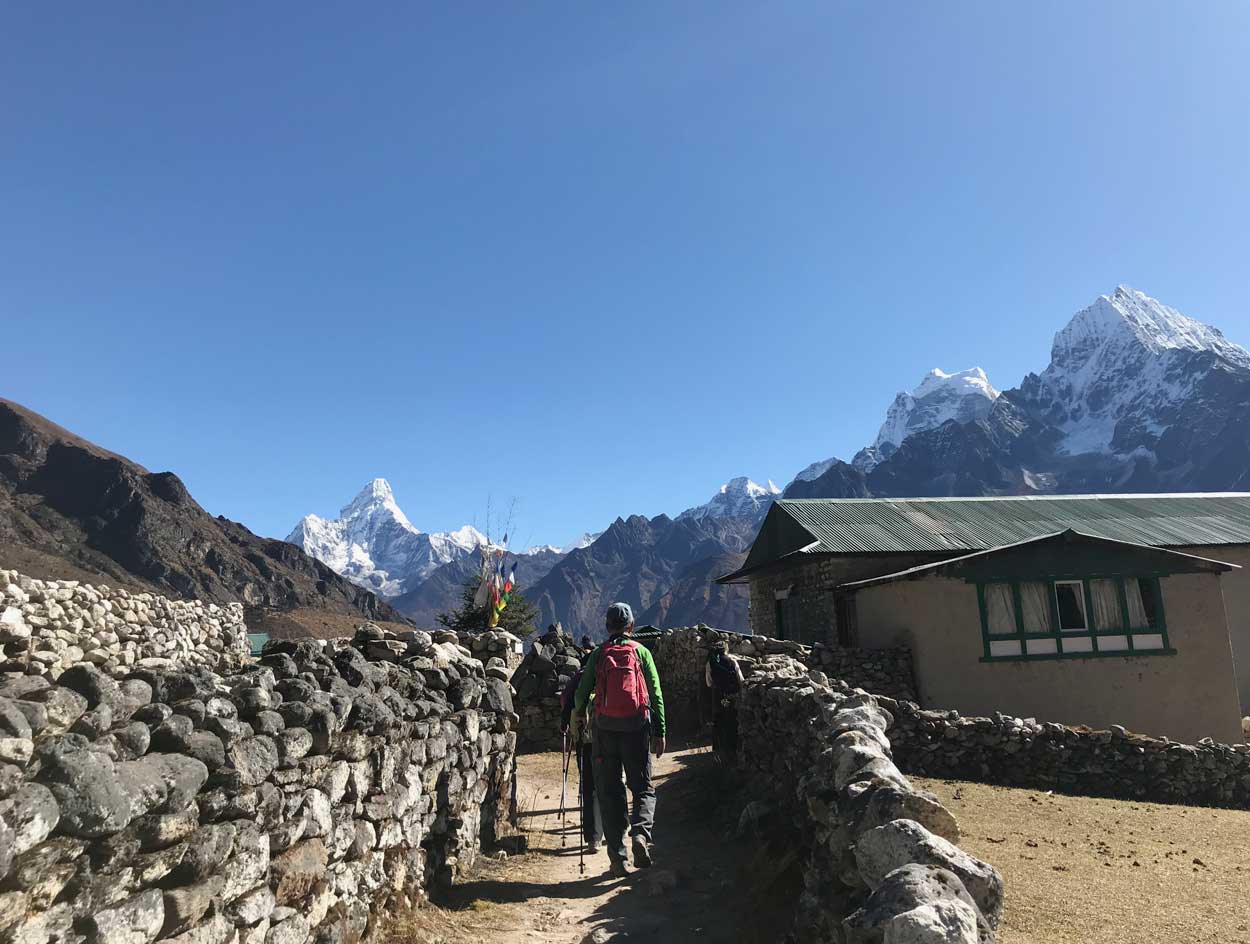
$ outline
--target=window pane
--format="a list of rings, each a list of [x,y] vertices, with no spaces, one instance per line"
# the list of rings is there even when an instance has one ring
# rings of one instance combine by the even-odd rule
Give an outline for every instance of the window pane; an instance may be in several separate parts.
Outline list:
[[[1002,583],[993,583],[985,586],[985,598],[987,626],[989,634],[1013,634],[1017,633],[1010,585]]]
[[[1049,594],[1049,585],[1044,582],[1025,582],[1020,585],[1021,603],[1024,631],[1029,633],[1038,632],[1053,632]]]
[[[1129,629],[1150,628],[1149,619],[1146,612],[1142,592],[1142,580],[1134,578],[1126,578],[1124,581],[1129,619]]]
[[[1077,581],[1063,581],[1055,583],[1055,591],[1061,631],[1085,630],[1089,628],[1086,620],[1085,605],[1082,582]]]
[[[1103,578],[1089,580],[1094,614],[1094,627],[1099,630],[1123,629],[1123,615],[1121,609],[1117,581],[1113,579]]]
[[[1134,634],[1133,638],[1134,650],[1160,650],[1164,648],[1163,637],[1161,634]]]
[[[1156,629],[1162,627],[1162,604],[1158,596],[1158,584],[1154,579],[1140,578],[1136,581],[1140,593],[1146,621],[1141,626]]]
[[[1076,636],[1078,637],[1064,638],[1061,640],[1062,644],[1062,651],[1065,653],[1087,653],[1093,651],[1092,641],[1090,637]]]
[[[1058,652],[1058,640],[1052,639],[1032,639],[1026,641],[1026,650],[1028,655],[1035,655],[1054,654]]]
[[[1128,649],[1128,636],[1100,636],[1098,640],[1099,651],[1119,651]]]
[[[990,654],[995,657],[1006,656],[1016,656],[1021,655],[1020,642],[1013,640],[995,640],[990,642]]]

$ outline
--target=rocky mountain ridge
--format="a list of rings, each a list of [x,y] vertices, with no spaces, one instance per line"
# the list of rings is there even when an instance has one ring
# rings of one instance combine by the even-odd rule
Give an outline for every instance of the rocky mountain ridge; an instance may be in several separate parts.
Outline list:
[[[17,403],[0,399],[0,565],[38,576],[94,580],[218,603],[240,602],[252,607],[287,611],[301,607],[378,619],[398,618],[386,604],[287,542],[259,537],[240,524],[204,511],[173,472],[151,473],[133,461],[87,441]]]

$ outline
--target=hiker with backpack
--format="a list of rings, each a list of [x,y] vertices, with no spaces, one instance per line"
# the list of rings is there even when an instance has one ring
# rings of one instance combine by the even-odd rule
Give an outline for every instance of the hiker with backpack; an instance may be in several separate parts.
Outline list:
[[[574,698],[574,712],[584,710],[594,692],[594,730],[592,748],[595,781],[612,876],[627,876],[625,833],[627,826],[632,837],[633,865],[638,868],[650,867],[655,807],[655,792],[651,776],[651,753],[660,758],[666,749],[664,704],[658,673],[650,651],[629,638],[634,629],[634,616],[628,604],[616,602],[608,608],[605,620],[609,638],[590,655]],[[632,797],[632,809],[627,807],[626,786]]]
[[[711,691],[716,701],[713,717],[712,748],[725,759],[730,760],[735,756],[737,747],[737,726],[736,697],[743,684],[743,675],[737,660],[729,654],[726,642],[722,639],[716,639],[711,644],[705,670],[705,685]]]

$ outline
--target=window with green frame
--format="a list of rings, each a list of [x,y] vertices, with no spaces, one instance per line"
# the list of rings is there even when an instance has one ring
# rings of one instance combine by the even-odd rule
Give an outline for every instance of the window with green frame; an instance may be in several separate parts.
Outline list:
[[[1156,576],[1127,577],[1112,576],[1031,580],[994,580],[977,583],[984,648],[983,661],[1010,661],[1174,653],[1169,645],[1160,582]]]

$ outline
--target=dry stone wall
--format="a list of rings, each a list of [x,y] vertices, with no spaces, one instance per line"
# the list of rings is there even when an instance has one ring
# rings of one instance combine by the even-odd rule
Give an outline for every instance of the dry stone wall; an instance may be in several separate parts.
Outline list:
[[[238,663],[249,654],[242,605],[173,600],[156,594],[131,592],[102,585],[90,585],[71,580],[39,580],[12,571],[0,570],[0,641],[4,658],[0,670],[57,677],[67,668],[83,661],[96,665],[113,675],[135,668],[160,669]]]
[[[519,666],[523,658],[523,643],[520,637],[502,630],[486,630],[478,632],[457,632],[458,643],[467,650],[486,667],[488,674],[493,673],[507,681]]]
[[[960,716],[957,711],[925,711],[913,703],[881,699],[895,718],[889,736],[900,767],[916,775],[953,778],[1095,796],[1250,809],[1250,744],[1223,745],[1207,739],[1195,745],[1134,734],[1116,725],[1106,732],[997,714],[994,718]]]
[[[516,704],[519,717],[519,749],[533,751],[560,750],[562,746],[561,725],[561,694],[580,668],[582,654],[571,637],[557,630],[550,630],[536,640],[510,680],[516,692]]]
[[[992,943],[1002,914],[1003,881],[996,869],[958,848],[959,830],[954,818],[933,795],[915,788],[893,763],[887,732],[893,720],[875,697],[837,682],[787,656],[769,656],[753,665],[738,700],[740,765],[750,782],[752,794],[779,809],[805,844],[804,886],[796,912],[794,935],[797,942],[845,942],[851,944],[919,944],[923,942]]]
[[[665,697],[668,724],[674,731],[693,732],[712,719],[712,707],[704,680],[704,667],[712,640],[724,642],[746,671],[756,662],[771,656],[784,655],[858,688],[900,699],[914,699],[911,653],[907,648],[875,650],[829,647],[819,643],[810,647],[792,641],[722,632],[701,625],[666,632],[661,638],[645,641],[655,655]]]
[[[217,659],[213,669],[182,652],[180,663],[118,664],[19,662],[22,671],[0,672],[0,941],[29,944],[348,944],[361,940],[387,904],[409,902],[431,886],[452,881],[476,856],[480,843],[510,831],[514,816],[515,724],[511,687],[456,643],[454,634],[393,633],[365,624],[352,640],[271,642],[259,661]],[[21,612],[34,637],[49,630]]]

